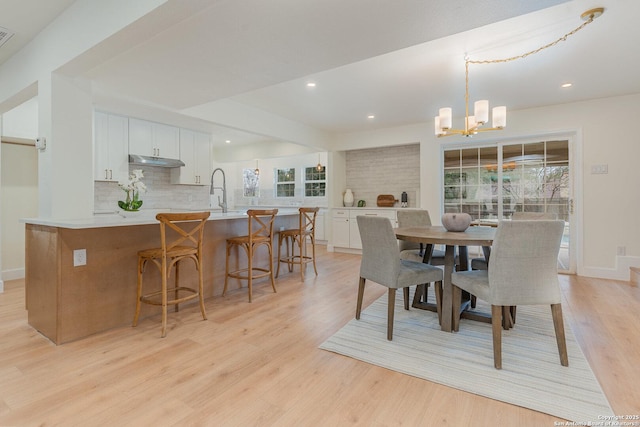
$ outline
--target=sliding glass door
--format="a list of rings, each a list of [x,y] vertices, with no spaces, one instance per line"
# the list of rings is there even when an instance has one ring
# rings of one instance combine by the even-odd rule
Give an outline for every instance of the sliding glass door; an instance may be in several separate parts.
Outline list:
[[[570,273],[575,272],[575,264],[571,242],[572,186],[572,178],[570,164],[570,142],[568,139],[525,143],[499,143],[488,146],[443,149],[443,200],[444,212],[465,212],[470,214],[474,220],[491,223],[503,219],[510,219],[514,212],[541,212],[551,213],[565,221],[565,228],[559,261],[559,270]]]

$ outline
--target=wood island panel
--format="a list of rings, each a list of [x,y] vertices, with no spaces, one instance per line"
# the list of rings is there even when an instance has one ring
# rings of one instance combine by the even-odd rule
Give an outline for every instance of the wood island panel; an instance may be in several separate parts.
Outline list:
[[[137,274],[137,251],[160,246],[159,225],[153,224],[75,229],[31,224],[26,224],[25,290],[29,324],[56,344],[72,341],[106,330],[131,324],[135,309]],[[204,297],[209,298],[221,295],[224,283],[226,238],[247,233],[247,218],[230,219],[206,221],[203,246],[204,254],[203,259]],[[180,273],[181,283],[191,286],[197,285],[197,273],[192,262],[182,262]],[[149,264],[144,274],[145,292],[160,288],[160,276],[154,265]],[[297,215],[284,215],[276,217],[275,230],[298,227]],[[84,266],[73,267],[73,253],[74,249],[86,249],[88,263]],[[140,319],[160,314],[160,307],[143,305]],[[259,262],[265,264],[268,258],[266,248],[261,248],[255,257]],[[235,253],[232,259],[246,265],[246,256]],[[230,290],[247,284],[231,279]],[[274,258],[277,249],[274,243]],[[274,238],[277,243],[277,232]]]

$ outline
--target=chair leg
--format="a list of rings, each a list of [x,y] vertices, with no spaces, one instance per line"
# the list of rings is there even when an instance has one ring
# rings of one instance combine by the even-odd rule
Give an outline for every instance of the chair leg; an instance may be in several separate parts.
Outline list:
[[[197,266],[198,272],[198,276],[199,284],[198,282],[199,296],[199,302],[203,320],[207,320],[207,316],[206,314],[204,302],[203,287],[203,274],[202,265],[200,261],[200,257],[198,257]]]
[[[273,251],[272,244],[269,242],[267,245],[268,251],[269,273],[269,275],[272,287],[274,293],[277,293],[276,286],[275,288],[275,283],[273,271]]]
[[[281,261],[281,246],[283,241],[283,237],[281,233],[279,233],[278,236],[278,241],[277,260],[277,264],[275,277],[277,278],[279,276],[279,272]]]
[[[568,357],[565,334],[563,320],[562,312],[562,308],[560,303],[556,304],[552,304],[551,307],[552,314],[557,344],[560,357],[561,365],[564,366],[568,366]]]
[[[138,321],[141,307],[142,285],[143,272],[145,264],[145,261],[139,257],[138,263],[137,282],[137,290],[136,307],[133,321],[132,325],[133,327],[137,326]]]
[[[162,276],[161,300],[162,304],[162,329],[161,336],[163,339],[166,335],[167,321],[167,270],[166,259],[162,264],[161,272]]]
[[[249,301],[251,304],[252,300],[252,287],[253,265],[253,249],[254,249],[253,245],[247,245],[248,268],[247,273],[248,271],[248,295]]]
[[[360,318],[364,291],[366,279],[360,276],[358,290],[357,302],[356,315],[356,319],[359,320]]]
[[[226,293],[228,284],[229,264],[230,252],[230,248],[231,244],[227,243],[226,248],[226,252],[225,271],[225,275],[224,286],[222,294],[223,297]]]
[[[405,287],[404,289],[403,287],[404,303],[404,308],[405,310],[409,310],[409,287]]]
[[[178,291],[179,283],[179,267],[180,261],[176,261],[174,265],[175,267],[174,289],[174,300],[177,300],[179,297],[179,289]],[[177,302],[174,306],[174,312],[178,312],[179,310],[179,305]]]
[[[299,248],[299,258],[298,258],[300,270],[301,280],[304,281],[305,265],[304,261],[306,253],[306,237],[302,234],[297,237],[297,240]],[[294,245],[292,245],[292,252],[293,254],[293,249]]]
[[[501,346],[502,320],[502,306],[492,305],[492,325],[493,341],[494,363],[494,367],[497,369],[501,369],[502,367]]]
[[[315,238],[313,234],[310,237],[312,248],[312,261],[314,270],[316,277],[318,274],[316,264],[316,257]]]
[[[434,283],[434,291],[436,299],[436,308],[438,316],[439,324],[441,324],[442,314],[442,291],[443,293],[442,281],[438,281]]]
[[[395,306],[396,288],[389,288],[388,299],[388,314],[387,335],[387,339],[391,342],[393,334],[394,310]]]
[[[462,289],[456,286],[457,285],[452,285],[452,296],[453,302],[452,313],[453,317],[452,330],[456,332],[459,330],[460,317],[462,294]]]

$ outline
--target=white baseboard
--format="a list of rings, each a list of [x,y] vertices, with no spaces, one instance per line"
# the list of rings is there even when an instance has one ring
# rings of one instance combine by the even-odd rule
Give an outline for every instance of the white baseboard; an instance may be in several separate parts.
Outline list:
[[[18,279],[23,279],[25,276],[25,271],[24,267],[19,269],[3,270],[1,274],[1,280],[6,281]]]
[[[578,270],[578,275],[588,277],[607,279],[613,280],[630,281],[631,279],[631,267],[640,267],[640,257],[626,256],[616,256],[616,264],[614,268],[588,267],[584,267]]]

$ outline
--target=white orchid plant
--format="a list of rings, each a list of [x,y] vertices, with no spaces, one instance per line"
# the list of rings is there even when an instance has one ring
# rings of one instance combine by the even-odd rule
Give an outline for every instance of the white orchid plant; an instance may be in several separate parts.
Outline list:
[[[146,192],[147,189],[145,184],[140,180],[144,177],[142,169],[137,169],[132,171],[127,181],[122,181],[118,183],[119,187],[127,194],[125,201],[118,201],[118,206],[125,211],[138,211],[144,202],[139,198],[139,192]]]

